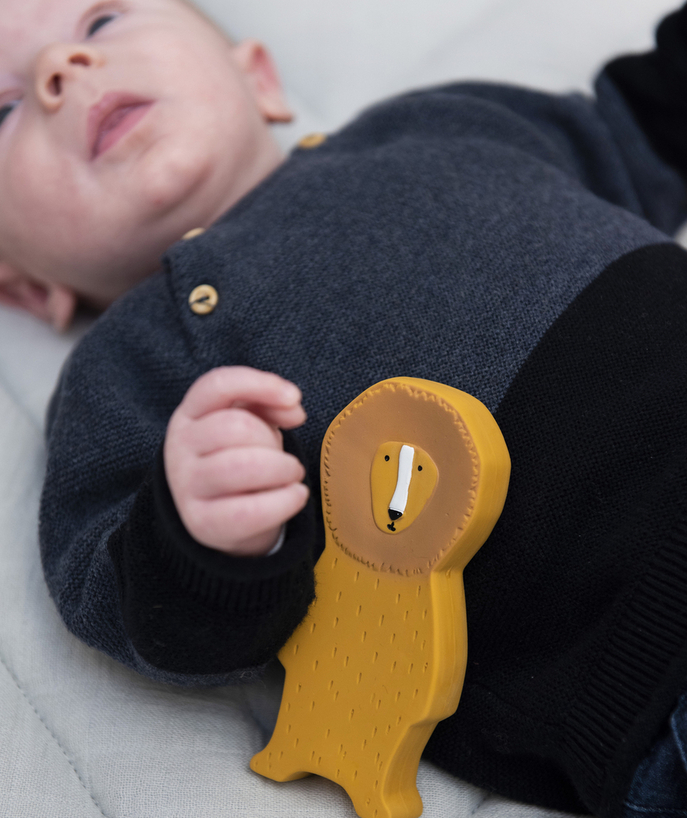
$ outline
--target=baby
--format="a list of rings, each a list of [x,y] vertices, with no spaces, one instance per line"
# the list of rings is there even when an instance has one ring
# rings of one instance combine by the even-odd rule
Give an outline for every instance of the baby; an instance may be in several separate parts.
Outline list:
[[[253,40],[234,44],[182,0],[132,0],[94,4],[88,0],[11,0],[0,27],[0,281],[3,300],[64,328],[79,301],[105,311],[65,365],[48,417],[48,464],[41,511],[41,549],[47,584],[68,627],[82,639],[151,678],[177,684],[226,684],[254,676],[288,638],[314,599],[313,565],[323,545],[317,498],[319,445],[331,417],[369,385],[393,374],[429,378],[469,391],[493,410],[514,460],[511,487],[503,517],[465,575],[471,647],[463,698],[456,715],[438,725],[425,756],[456,775],[514,798],[555,808],[614,816],[635,810],[685,808],[684,784],[671,775],[652,788],[659,758],[679,759],[678,748],[660,732],[683,689],[687,670],[686,444],[687,254],[668,238],[686,216],[682,69],[687,10],[665,20],[656,53],[612,62],[598,80],[596,100],[468,83],[406,95],[373,108],[337,135],[307,140],[285,160],[272,138],[270,124],[291,118],[267,50]]]
[[[182,2],[92,4],[68,1],[19,4],[1,25],[6,76],[1,113],[4,139],[0,282],[3,302],[24,308],[62,328],[68,324],[79,298],[102,309],[158,268],[163,251],[191,227],[209,226],[283,161],[268,124],[291,119],[268,52],[253,40],[235,46],[195,10]],[[176,505],[188,530],[204,545],[235,553],[261,554],[274,544],[280,525],[303,507],[307,497],[303,468],[297,458],[283,453],[277,426],[299,425],[305,419],[298,390],[276,377],[257,372],[219,370],[198,381],[170,425],[165,452],[166,468]],[[259,411],[227,410],[241,401],[264,407]],[[222,451],[225,457],[206,458],[205,453]]]

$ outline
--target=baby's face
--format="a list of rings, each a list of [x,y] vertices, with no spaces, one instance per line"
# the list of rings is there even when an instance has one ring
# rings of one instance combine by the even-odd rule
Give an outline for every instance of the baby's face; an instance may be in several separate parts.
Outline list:
[[[209,224],[279,164],[281,156],[271,136],[268,121],[288,118],[288,111],[271,83],[271,66],[264,52],[252,41],[233,46],[207,21],[180,0],[4,0],[0,28],[0,260],[40,281],[59,283],[98,303],[106,304],[158,267],[160,254],[188,229]]]

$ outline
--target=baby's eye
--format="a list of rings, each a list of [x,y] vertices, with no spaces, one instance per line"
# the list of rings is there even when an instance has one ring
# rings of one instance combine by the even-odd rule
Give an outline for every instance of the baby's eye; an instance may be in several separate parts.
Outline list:
[[[18,104],[18,100],[13,101],[13,102],[0,106],[0,127],[6,118],[17,105]]]
[[[118,16],[115,14],[104,14],[106,15],[101,15],[94,19],[89,26],[87,30],[87,37],[89,37],[96,33],[99,29],[106,25]]]

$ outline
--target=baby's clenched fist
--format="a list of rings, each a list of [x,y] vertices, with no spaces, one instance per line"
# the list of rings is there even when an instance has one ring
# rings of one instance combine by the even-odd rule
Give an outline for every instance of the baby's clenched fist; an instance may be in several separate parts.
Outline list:
[[[308,489],[302,482],[306,470],[297,458],[283,451],[280,428],[289,429],[301,425],[306,419],[298,387],[276,375],[245,367],[221,367],[207,372],[192,385],[170,419],[163,450],[166,476],[178,512],[189,533],[201,544],[239,556],[257,556],[267,554],[277,541],[282,525],[301,510],[307,501]]]

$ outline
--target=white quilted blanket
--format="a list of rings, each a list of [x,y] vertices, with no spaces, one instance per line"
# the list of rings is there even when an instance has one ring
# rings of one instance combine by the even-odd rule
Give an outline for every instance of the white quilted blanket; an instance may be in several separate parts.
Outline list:
[[[227,818],[231,816],[282,818],[353,818],[354,812],[341,788],[315,777],[283,785],[264,780],[248,771],[248,759],[265,744],[278,707],[280,678],[277,666],[262,684],[208,691],[177,690],[150,683],[79,643],[65,631],[46,592],[40,569],[36,532],[37,509],[44,462],[42,430],[45,407],[61,363],[85,326],[59,337],[29,318],[0,309],[0,707],[0,818]],[[605,57],[624,50],[648,48],[654,22],[673,5],[665,0],[578,0],[574,3],[553,3],[547,0],[424,0],[206,0],[201,4],[237,37],[256,36],[271,45],[298,117],[296,123],[278,131],[285,148],[306,132],[335,128],[368,102],[407,88],[459,78],[503,79],[555,90],[588,88],[593,73]],[[500,799],[461,782],[422,762],[418,782],[427,818],[526,818],[551,814]]]

